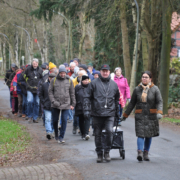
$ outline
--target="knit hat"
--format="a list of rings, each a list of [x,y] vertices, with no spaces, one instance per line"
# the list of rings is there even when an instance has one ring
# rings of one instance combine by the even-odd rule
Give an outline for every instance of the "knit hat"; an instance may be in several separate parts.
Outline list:
[[[49,76],[50,77],[52,78],[56,77],[56,74],[54,73],[50,73]]]
[[[93,65],[90,61],[90,63],[88,63],[88,67],[93,67]]]
[[[46,64],[42,64],[41,67],[42,69],[46,69]]]
[[[87,66],[84,64],[82,64],[78,67],[81,68],[83,68],[86,72],[87,70]]]
[[[94,71],[92,75],[98,74],[99,75],[100,75],[100,71],[95,71],[95,73]]]
[[[62,67],[59,67],[59,73],[63,72],[67,73],[67,71],[65,67],[64,66],[60,66]]]
[[[80,60],[78,58],[74,58],[73,61],[75,61],[75,60],[79,63]]]
[[[49,63],[45,62],[44,64],[48,66],[49,66]]]
[[[13,62],[11,65],[12,68],[15,68],[16,66],[15,62],[14,64]]]
[[[49,63],[49,70],[54,69],[52,68],[56,68],[56,65],[54,63],[50,62]]]
[[[82,76],[82,81],[87,80],[85,79],[89,79],[89,76],[85,75]]]
[[[66,67],[69,67],[69,64],[67,63],[62,64]]]

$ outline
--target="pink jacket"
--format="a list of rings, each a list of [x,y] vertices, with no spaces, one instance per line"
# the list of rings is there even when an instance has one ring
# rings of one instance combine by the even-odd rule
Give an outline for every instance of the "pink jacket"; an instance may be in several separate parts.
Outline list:
[[[124,99],[122,94],[119,89],[120,96],[119,101],[120,106],[121,104],[121,108],[124,108],[125,106]]]
[[[125,79],[123,75],[121,75],[119,79],[117,76],[114,76],[114,80],[117,84],[119,89],[120,89],[120,92],[122,93],[124,100],[125,105],[126,103],[126,99],[130,99],[131,98],[130,94],[130,90],[126,77]]]

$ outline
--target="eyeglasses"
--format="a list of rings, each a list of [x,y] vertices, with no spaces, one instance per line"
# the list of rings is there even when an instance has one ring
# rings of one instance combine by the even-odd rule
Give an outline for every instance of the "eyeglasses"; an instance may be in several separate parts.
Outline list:
[[[145,76],[147,77],[143,76],[142,75],[142,79],[148,79],[150,77]]]

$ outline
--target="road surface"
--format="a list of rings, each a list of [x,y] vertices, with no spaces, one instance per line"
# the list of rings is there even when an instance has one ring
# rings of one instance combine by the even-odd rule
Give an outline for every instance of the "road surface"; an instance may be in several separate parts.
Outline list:
[[[160,136],[152,139],[152,145],[150,151],[150,162],[138,162],[136,158],[137,154],[137,147],[136,143],[137,139],[135,135],[135,131],[134,118],[130,117],[126,121],[122,123],[122,127],[121,127],[124,132],[124,137],[126,156],[125,160],[122,160],[119,155],[119,150],[111,150],[110,155],[112,159],[110,163],[102,162],[104,163],[96,163],[96,157],[94,141],[94,137],[91,136],[90,141],[83,141],[79,135],[72,135],[72,123],[68,123],[65,138],[66,143],[63,145],[59,145],[59,148],[62,148],[66,150],[66,153],[57,162],[65,162],[72,165],[79,170],[85,180],[101,180],[99,179],[108,180],[118,180],[116,179],[125,180],[180,180],[180,135],[179,131],[175,131],[168,127],[160,126]],[[0,98],[4,103],[4,109],[2,106],[0,110],[6,110],[9,105],[9,92],[7,86],[4,89],[0,91]],[[38,127],[40,131],[44,131],[43,129],[42,122],[33,125]],[[0,81],[0,90],[3,85],[3,81]],[[45,135],[41,138],[46,141]],[[57,142],[53,140],[56,147],[57,147]],[[89,134],[92,135],[92,130]]]

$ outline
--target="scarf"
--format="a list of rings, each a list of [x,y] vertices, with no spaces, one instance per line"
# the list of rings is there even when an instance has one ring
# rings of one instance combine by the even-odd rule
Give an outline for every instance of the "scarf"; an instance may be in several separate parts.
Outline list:
[[[149,84],[145,86],[141,83],[139,84],[142,86],[143,90],[141,97],[142,102],[147,102],[147,95],[149,88],[151,84],[150,82]]]

